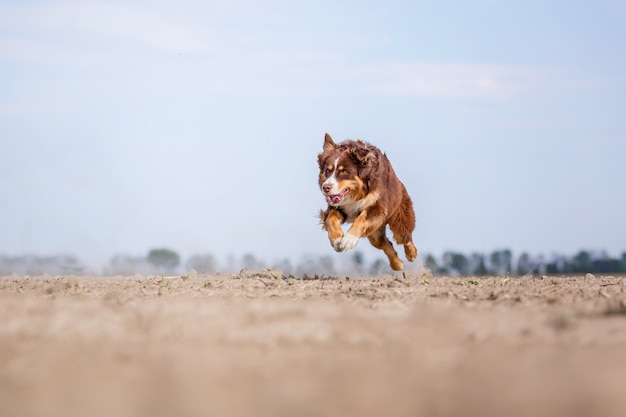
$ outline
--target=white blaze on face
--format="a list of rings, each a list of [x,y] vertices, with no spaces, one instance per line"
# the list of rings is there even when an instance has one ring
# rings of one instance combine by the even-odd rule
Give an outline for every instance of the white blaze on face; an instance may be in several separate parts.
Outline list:
[[[333,171],[331,176],[326,179],[323,183],[323,186],[328,184],[332,186],[331,191],[327,194],[334,195],[338,194],[342,191],[338,189],[338,182],[336,178],[337,168],[339,160],[339,158],[337,158],[334,162],[334,166]]]

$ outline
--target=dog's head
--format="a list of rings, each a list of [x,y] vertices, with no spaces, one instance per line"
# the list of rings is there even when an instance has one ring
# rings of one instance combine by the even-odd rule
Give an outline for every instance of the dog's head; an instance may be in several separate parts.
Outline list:
[[[376,148],[360,140],[356,141],[349,140],[336,145],[330,135],[326,134],[324,139],[323,152],[318,155],[319,172],[319,185],[328,203],[333,206],[343,206],[357,201],[365,197],[369,191],[369,180],[377,165],[378,157],[378,152]]]

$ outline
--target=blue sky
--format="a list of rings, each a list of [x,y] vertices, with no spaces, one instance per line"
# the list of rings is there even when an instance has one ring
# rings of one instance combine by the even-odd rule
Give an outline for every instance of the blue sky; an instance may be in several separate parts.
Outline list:
[[[511,1],[503,0],[355,2],[297,1],[161,1],[0,1],[0,253],[75,253],[91,264],[104,264],[115,253],[146,254],[151,247],[167,246],[184,255],[210,252],[222,258],[252,253],[268,262],[310,254],[346,257],[333,251],[315,216],[325,203],[317,187],[317,157],[326,131],[336,139],[362,138],[385,150],[414,200],[418,222],[414,238],[420,253],[487,251],[503,247],[534,253],[572,253],[583,248],[619,253],[626,248],[626,163],[626,4],[622,1]],[[356,247],[372,257],[379,255],[364,241]]]

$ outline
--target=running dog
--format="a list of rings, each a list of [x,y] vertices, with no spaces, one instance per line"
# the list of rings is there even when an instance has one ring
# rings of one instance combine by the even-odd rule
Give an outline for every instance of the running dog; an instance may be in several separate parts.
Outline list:
[[[407,260],[412,261],[419,255],[412,241],[412,233],[415,227],[415,216],[411,199],[405,187],[396,175],[386,155],[373,145],[360,140],[349,140],[336,144],[328,133],[324,137],[323,152],[318,155],[319,173],[319,186],[328,204],[327,210],[319,212],[323,229],[327,231],[331,245],[338,253],[353,249],[361,238],[366,237],[374,247],[382,250],[389,259],[390,267],[397,272],[405,267],[387,236],[385,226],[389,226],[397,243],[403,245]],[[345,234],[341,226],[345,222],[353,224]]]

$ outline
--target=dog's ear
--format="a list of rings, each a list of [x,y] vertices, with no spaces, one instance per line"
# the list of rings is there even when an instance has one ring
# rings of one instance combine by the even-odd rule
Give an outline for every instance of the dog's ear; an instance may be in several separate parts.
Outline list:
[[[369,176],[373,169],[377,159],[376,151],[371,147],[361,142],[357,142],[357,146],[353,147],[350,151],[350,153],[357,164],[359,174],[363,179]]]
[[[325,135],[323,149],[324,152],[330,152],[334,151],[337,147],[331,136],[327,133]]]
[[[359,166],[366,166],[371,164],[376,161],[376,154],[373,148],[361,142],[357,142],[357,145],[350,149],[350,153],[355,160]]]

